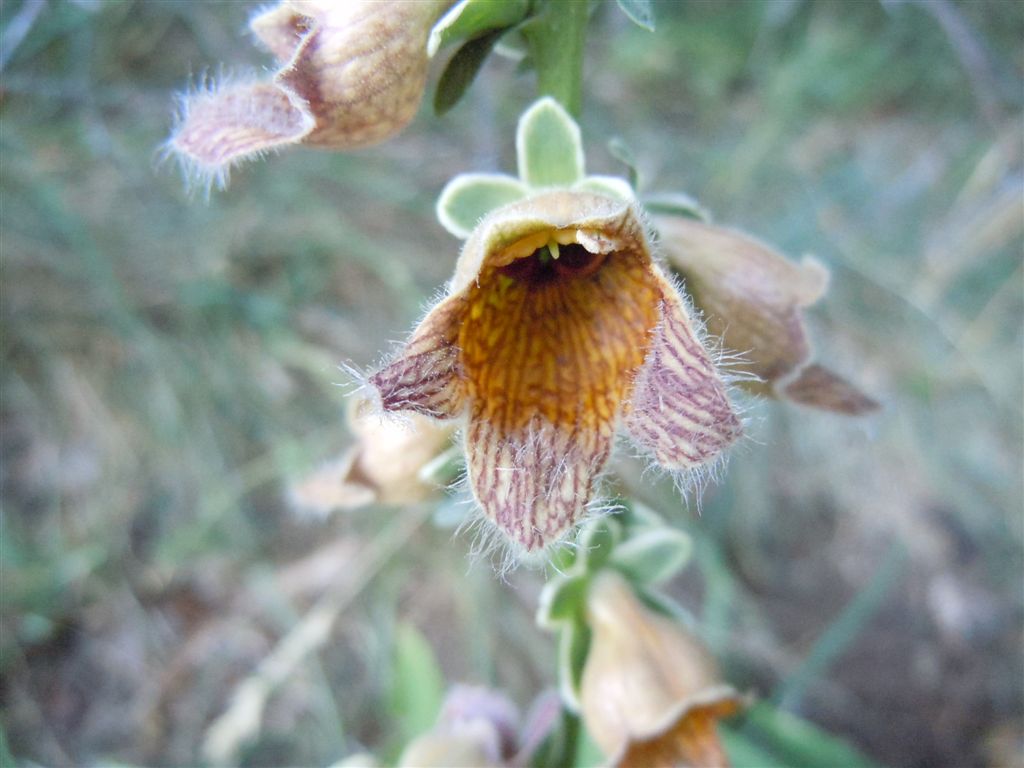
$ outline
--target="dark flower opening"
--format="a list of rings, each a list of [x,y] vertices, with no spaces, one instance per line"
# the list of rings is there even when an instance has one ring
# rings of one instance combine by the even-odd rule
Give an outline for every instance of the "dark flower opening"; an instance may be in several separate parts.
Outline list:
[[[592,276],[601,266],[605,260],[606,254],[593,254],[580,244],[573,243],[559,247],[557,256],[546,246],[538,249],[528,257],[518,259],[499,269],[499,273],[515,281],[525,283],[532,286],[547,284],[559,278],[574,278]]]

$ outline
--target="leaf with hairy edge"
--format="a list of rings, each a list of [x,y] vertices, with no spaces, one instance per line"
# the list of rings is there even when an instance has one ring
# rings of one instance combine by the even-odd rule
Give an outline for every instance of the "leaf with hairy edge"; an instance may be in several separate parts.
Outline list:
[[[516,24],[524,19],[529,9],[529,0],[463,0],[451,8],[432,28],[427,47],[428,55],[432,57],[443,47],[457,40],[471,40],[493,30],[504,29]]]
[[[655,31],[655,21],[652,4],[650,0],[618,0],[618,5],[627,16],[637,25],[651,32]]]
[[[692,541],[689,535],[673,528],[663,527],[642,532],[625,541],[615,548],[609,564],[621,572],[632,581],[642,584],[656,584],[664,582],[684,567],[692,554]]]
[[[436,115],[444,115],[459,102],[478,74],[485,60],[507,28],[502,28],[484,34],[466,43],[452,56],[438,82],[433,105]]]
[[[521,199],[527,195],[527,189],[519,180],[507,175],[495,174],[460,174],[452,179],[446,186],[439,197],[436,208],[436,214],[442,226],[455,236],[462,239],[466,239],[482,218],[493,209]]]
[[[516,145],[519,175],[527,185],[537,188],[556,186],[571,186],[582,180],[584,175],[584,158],[580,129],[568,112],[552,97],[544,97],[537,101],[521,116],[517,130]]]

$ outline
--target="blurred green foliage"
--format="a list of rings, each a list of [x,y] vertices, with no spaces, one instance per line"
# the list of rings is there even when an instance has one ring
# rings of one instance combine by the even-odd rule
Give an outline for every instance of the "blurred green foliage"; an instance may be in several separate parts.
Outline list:
[[[410,130],[388,145],[348,155],[296,150],[238,170],[228,191],[192,200],[158,148],[170,129],[174,95],[205,72],[243,73],[266,64],[243,34],[245,3],[14,1],[0,6],[4,66],[0,80],[0,450],[0,679],[4,744],[19,764],[196,764],[211,723],[227,709],[232,694],[323,593],[347,585],[352,565],[400,511],[378,509],[319,521],[289,507],[288,484],[345,447],[343,359],[371,365],[409,326],[450,274],[459,247],[433,220],[435,196],[455,172],[512,169],[514,120],[533,97],[533,82],[505,60],[490,59],[465,99],[440,119],[425,106]],[[696,566],[674,586],[674,596],[694,611],[733,683],[767,699],[799,685],[789,714],[761,704],[727,739],[739,765],[777,748],[781,764],[826,764],[845,748],[788,718],[795,712],[882,763],[1007,765],[1020,743],[1022,580],[1022,93],[1024,6],[1014,2],[706,2],[654,3],[657,32],[644,32],[607,3],[594,13],[581,121],[592,173],[625,173],[605,143],[617,136],[631,149],[646,191],[687,190],[724,222],[756,233],[795,256],[813,250],[833,271],[833,290],[812,318],[820,357],[885,401],[885,413],[866,426],[770,403],[750,403],[753,440],[734,456],[724,482],[703,494],[703,513],[624,459],[622,486],[692,534]],[[532,624],[540,574],[520,570],[502,585],[485,564],[466,570],[467,539],[423,525],[398,557],[384,558],[315,652],[272,694],[257,739],[238,754],[243,765],[328,764],[359,749],[392,747],[425,721],[439,681],[411,690],[429,645],[445,678],[502,686],[523,706],[555,678],[554,642]],[[905,555],[898,577],[875,579],[895,541]],[[417,671],[396,687],[395,661]]]

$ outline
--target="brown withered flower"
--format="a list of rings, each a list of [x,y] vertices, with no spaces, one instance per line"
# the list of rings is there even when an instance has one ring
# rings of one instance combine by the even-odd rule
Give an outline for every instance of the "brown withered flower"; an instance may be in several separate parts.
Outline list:
[[[413,119],[424,92],[428,67],[427,40],[432,24],[452,0],[284,0],[253,16],[249,26],[255,37],[280,63],[271,80],[231,80],[200,89],[183,98],[178,123],[166,146],[190,172],[209,183],[225,184],[230,168],[237,163],[289,145],[301,144],[332,149],[349,149],[376,144],[396,134]]]
[[[764,244],[740,232],[680,216],[656,215],[652,219],[661,237],[661,243],[669,263],[685,278],[687,291],[704,314],[709,332],[721,338],[724,346],[742,354],[738,367],[756,378],[744,383],[751,390],[819,408],[856,416],[879,408],[878,404],[840,376],[812,361],[812,349],[803,318],[803,310],[818,301],[828,289],[828,271],[817,260],[806,258],[798,265]]]
[[[468,237],[445,298],[427,314],[398,358],[370,378],[385,411],[409,410],[442,420],[463,420],[469,484],[486,517],[524,553],[534,552],[559,539],[582,517],[595,492],[595,481],[609,458],[616,430],[621,426],[636,445],[667,470],[693,470],[715,460],[742,432],[714,363],[696,335],[681,296],[653,260],[636,202],[579,190],[555,189],[540,191],[489,212]]]
[[[712,658],[706,649],[685,627],[647,608],[637,598],[628,582],[615,571],[605,570],[596,577],[588,594],[586,616],[592,635],[580,688],[581,711],[588,732],[616,768],[721,768],[729,763],[716,731],[717,720],[736,714],[746,702],[734,689],[721,683]]]
[[[291,498],[296,507],[324,514],[337,509],[354,509],[371,504],[400,505],[416,503],[438,495],[442,489],[422,476],[422,470],[449,446],[454,427],[414,413],[401,420],[382,418],[380,414],[372,413],[366,400],[355,399],[350,404],[348,421],[357,441],[340,458],[325,465],[300,481],[291,490]]]

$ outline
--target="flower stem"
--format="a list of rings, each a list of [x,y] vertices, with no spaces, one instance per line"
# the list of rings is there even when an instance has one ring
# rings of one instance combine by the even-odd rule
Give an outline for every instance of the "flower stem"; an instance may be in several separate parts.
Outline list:
[[[588,18],[588,0],[540,0],[538,12],[521,28],[527,40],[537,73],[539,94],[553,96],[574,116],[579,117],[582,105],[582,90],[583,60]]]

